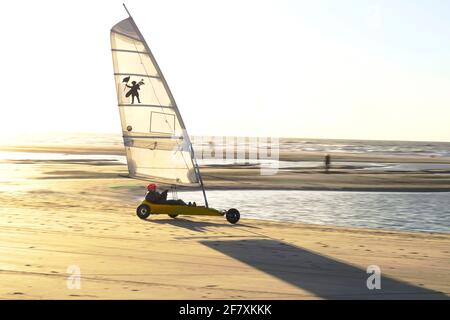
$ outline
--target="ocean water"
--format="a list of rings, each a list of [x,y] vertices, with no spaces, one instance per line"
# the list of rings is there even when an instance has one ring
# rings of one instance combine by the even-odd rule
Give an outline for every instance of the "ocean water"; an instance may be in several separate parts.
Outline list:
[[[311,139],[295,138],[279,138],[279,145],[280,151],[305,151],[325,153],[349,153],[373,155],[396,155],[434,157],[450,157],[450,142],[430,142],[396,141],[356,140]],[[5,141],[0,141],[2,145],[52,144],[56,145],[61,144],[84,144],[103,146],[123,146],[122,138],[120,134],[99,134],[81,133],[73,134],[67,133],[61,134],[52,133],[54,134],[25,134],[19,135],[12,139]],[[208,148],[212,145],[219,148],[225,146],[215,137],[201,137],[193,136],[192,138],[195,149],[200,153],[201,149]],[[244,140],[239,140],[238,144],[243,145],[249,144]]]
[[[398,230],[439,232],[450,233],[450,192],[420,192],[415,193],[397,192],[345,192],[323,191],[282,191],[260,190],[235,190],[225,191],[214,190],[206,192],[210,206],[223,210],[235,207],[241,212],[241,217],[268,220],[308,223],[315,224],[374,228]],[[196,201],[199,205],[204,203],[201,192],[184,192],[178,191],[178,197],[186,201]]]
[[[365,140],[310,139],[294,138],[279,138],[279,148],[280,152],[286,151],[293,152],[297,151],[302,152],[333,153],[348,153],[372,155],[422,156],[425,157],[450,157],[450,142],[425,142],[403,141],[387,141]],[[194,137],[193,141],[194,147],[198,150],[207,150],[213,146],[217,148],[226,148],[226,143],[214,137],[204,137],[201,139]],[[252,144],[252,140],[246,141],[243,139],[239,139],[237,144],[241,146],[247,146]],[[264,146],[267,144],[263,141],[260,145]]]
[[[337,153],[342,152],[346,153],[384,155],[422,156],[437,157],[450,157],[450,142],[425,142],[403,141],[387,141],[365,140],[341,140],[319,139],[281,139],[280,149],[304,151]]]

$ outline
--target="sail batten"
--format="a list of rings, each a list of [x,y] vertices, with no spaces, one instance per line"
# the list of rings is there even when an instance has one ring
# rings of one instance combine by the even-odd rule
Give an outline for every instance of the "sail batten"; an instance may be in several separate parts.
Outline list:
[[[143,51],[132,50],[122,49],[111,49],[112,51],[119,52],[127,52],[131,53],[144,54],[148,54],[147,52]]]
[[[171,92],[157,63],[142,35],[133,20],[129,17],[115,25],[111,30],[111,45],[118,103],[129,174],[133,177],[137,177],[179,185],[199,185],[198,170],[195,166],[190,139],[186,132],[183,120]]]
[[[129,76],[144,77],[151,78],[162,79],[158,76],[144,74],[132,73],[114,73],[115,76]]]

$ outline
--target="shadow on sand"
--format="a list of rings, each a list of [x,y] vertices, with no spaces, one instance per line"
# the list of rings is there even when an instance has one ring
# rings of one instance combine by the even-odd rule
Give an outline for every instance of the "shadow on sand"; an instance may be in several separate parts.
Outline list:
[[[279,279],[326,299],[450,299],[444,293],[417,286],[385,276],[381,275],[381,289],[369,290],[365,284],[370,275],[363,269],[319,254],[305,249],[274,240],[264,239],[253,239],[249,240],[205,240],[200,243],[249,265]],[[379,266],[383,273],[383,265]]]
[[[154,219],[156,220],[149,219],[145,219],[145,221],[157,224],[168,224],[173,226],[187,229],[192,231],[199,232],[207,232],[209,227],[217,227],[224,228],[222,227],[229,228],[227,227],[237,228],[242,227],[259,229],[258,227],[242,224],[233,225],[227,222],[225,223],[219,223],[221,222],[216,223],[197,221],[192,221],[182,218],[178,218],[174,219],[170,218],[171,219]],[[226,218],[218,217],[218,219],[224,220]]]

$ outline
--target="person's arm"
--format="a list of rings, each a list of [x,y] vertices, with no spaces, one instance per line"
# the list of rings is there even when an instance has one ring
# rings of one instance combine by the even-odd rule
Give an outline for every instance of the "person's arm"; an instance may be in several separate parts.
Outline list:
[[[165,201],[167,200],[168,190],[166,190],[162,192],[160,196],[161,200]]]

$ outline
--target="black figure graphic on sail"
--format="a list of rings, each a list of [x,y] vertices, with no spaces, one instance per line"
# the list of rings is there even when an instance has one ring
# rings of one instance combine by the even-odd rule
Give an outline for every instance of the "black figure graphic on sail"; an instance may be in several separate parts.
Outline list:
[[[130,77],[127,77],[123,79],[122,82],[126,82],[126,88],[130,88],[130,90],[126,93],[125,97],[128,98],[131,94],[132,100],[131,104],[134,104],[134,99],[137,98],[138,103],[141,103],[140,100],[139,94],[140,86],[145,84],[143,80],[143,78],[138,84],[135,80],[131,82],[132,86],[128,85],[128,83],[130,79]]]

